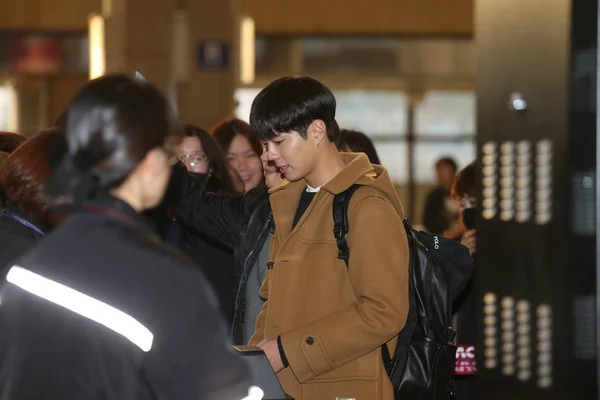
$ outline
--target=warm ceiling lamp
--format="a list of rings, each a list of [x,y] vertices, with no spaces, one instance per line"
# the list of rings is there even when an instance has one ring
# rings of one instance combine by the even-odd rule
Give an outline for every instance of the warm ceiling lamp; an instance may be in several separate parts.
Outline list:
[[[105,74],[106,65],[105,50],[105,21],[103,16],[98,14],[91,14],[88,20],[89,38],[89,75],[90,79],[94,79]]]

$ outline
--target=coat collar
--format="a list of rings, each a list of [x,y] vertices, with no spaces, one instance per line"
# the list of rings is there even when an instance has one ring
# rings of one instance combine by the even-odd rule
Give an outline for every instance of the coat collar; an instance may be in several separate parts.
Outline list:
[[[375,170],[373,166],[369,161],[368,157],[363,153],[340,153],[343,160],[346,165],[344,169],[329,182],[321,188],[334,195],[342,192],[358,181],[366,175],[375,174]],[[285,179],[269,190],[270,194],[276,193],[285,189],[298,186],[304,188],[308,185],[304,179],[296,182],[291,182]]]
[[[344,169],[329,182],[323,186],[323,189],[334,195],[344,191],[354,184],[361,180],[365,175],[375,174],[375,171],[367,156],[363,153],[341,153],[342,158],[346,166]]]
[[[295,182],[284,181],[270,190],[270,203],[277,232],[283,237],[287,237],[292,230],[293,222],[301,193],[306,189],[306,182],[303,180]],[[299,227],[300,223],[297,224]]]
[[[293,221],[301,194],[305,189],[307,185],[306,181],[302,180],[295,182],[285,180],[269,190],[270,196],[270,200],[277,229],[282,237],[287,237],[292,231]],[[324,195],[323,193],[327,192],[334,195],[342,192],[355,183],[360,182],[361,178],[374,172],[373,166],[369,161],[366,155],[362,153],[341,153],[342,158],[347,166],[329,182],[323,186],[319,192],[315,194],[315,199]],[[305,213],[296,226],[300,226],[304,217],[310,213],[307,209]]]

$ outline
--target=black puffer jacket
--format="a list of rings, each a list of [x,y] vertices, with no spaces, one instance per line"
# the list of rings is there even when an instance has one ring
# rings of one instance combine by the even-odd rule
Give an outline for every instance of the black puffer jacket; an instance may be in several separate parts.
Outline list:
[[[201,268],[206,278],[212,286],[220,303],[220,309],[228,324],[232,323],[234,306],[231,294],[234,289],[235,280],[234,273],[234,257],[232,249],[215,240],[208,240],[192,231],[175,219],[168,207],[160,206],[148,212],[144,213],[155,227],[160,236],[168,243],[179,249],[184,253]]]
[[[244,195],[232,195],[205,193],[199,183],[188,175],[184,165],[177,164],[174,169],[168,196],[168,205],[175,213],[179,222],[185,225],[187,229],[211,240],[215,240],[234,250],[235,286],[235,291],[232,295],[234,302],[234,313],[231,334],[234,344],[245,344],[243,338],[243,331],[245,307],[245,291],[248,277],[269,234],[271,213],[267,187],[262,186],[254,189]]]

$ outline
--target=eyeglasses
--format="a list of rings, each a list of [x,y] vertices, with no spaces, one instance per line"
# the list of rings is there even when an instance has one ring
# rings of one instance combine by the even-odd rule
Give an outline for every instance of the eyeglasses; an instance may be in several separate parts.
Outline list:
[[[190,165],[188,166],[194,167],[196,164],[201,163],[205,164],[208,163],[208,158],[206,155],[194,154],[189,154],[191,155],[187,155],[179,156],[178,159],[185,164]]]

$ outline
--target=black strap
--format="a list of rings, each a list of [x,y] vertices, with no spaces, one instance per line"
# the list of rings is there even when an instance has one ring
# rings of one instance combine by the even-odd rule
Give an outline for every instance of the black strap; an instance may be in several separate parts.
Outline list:
[[[344,191],[334,196],[333,205],[333,213],[334,227],[333,232],[336,239],[338,250],[338,258],[343,260],[348,268],[349,253],[349,249],[346,236],[349,230],[348,210],[351,196],[355,193],[354,192],[362,185],[354,184]]]
[[[334,227],[333,231],[335,236],[338,249],[338,258],[344,260],[347,268],[349,264],[349,247],[346,239],[346,235],[349,231],[349,219],[348,212],[350,199],[354,193],[361,185],[354,184],[341,193],[335,195],[333,203],[333,213]],[[385,367],[389,374],[395,366],[392,362],[392,359],[387,344],[383,344],[381,347],[382,351],[382,359]]]
[[[417,240],[414,235],[413,228],[408,220],[404,218],[403,225],[407,235],[409,246],[409,311],[405,327],[399,332],[393,358],[386,343],[382,345],[382,360],[387,373],[396,388],[402,380],[402,374],[405,369],[411,340],[416,331],[419,318],[416,312],[417,307],[415,297],[415,283],[414,265],[417,252],[415,247]],[[345,236],[349,231],[348,212],[350,197],[361,185],[354,184],[345,191],[335,195],[333,204],[334,232],[338,249],[338,258],[344,260],[347,268],[349,264],[349,247]],[[441,329],[428,317],[424,322],[425,326],[451,341],[454,339],[455,333],[450,329],[445,328]]]

